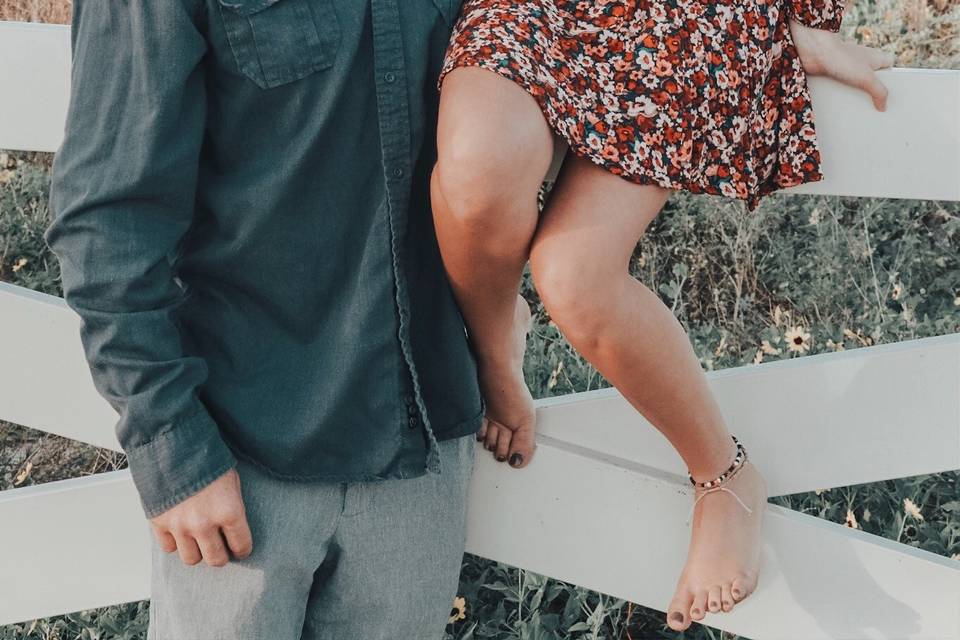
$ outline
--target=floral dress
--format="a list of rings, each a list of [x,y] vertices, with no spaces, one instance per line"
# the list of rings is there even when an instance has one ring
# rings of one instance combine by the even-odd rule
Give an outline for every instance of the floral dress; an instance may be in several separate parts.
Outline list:
[[[755,209],[761,197],[775,190],[822,179],[813,111],[805,75],[787,24],[790,17],[807,26],[838,32],[843,8],[840,0],[466,0],[451,38],[439,82],[455,67],[471,66],[489,69],[517,83],[535,98],[551,127],[575,153],[633,182],[744,199],[749,210]]]

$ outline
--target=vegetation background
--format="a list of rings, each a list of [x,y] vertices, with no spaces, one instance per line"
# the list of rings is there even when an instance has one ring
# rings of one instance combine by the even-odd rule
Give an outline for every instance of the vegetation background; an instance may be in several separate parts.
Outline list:
[[[636,276],[661,294],[685,326],[705,369],[711,370],[960,331],[960,203],[773,195],[750,215],[738,201],[676,193],[638,245],[632,267]],[[734,638],[697,623],[682,635],[664,627],[663,613],[467,554],[463,563],[459,597],[451,614],[448,639],[569,639]],[[780,497],[774,503],[960,560],[960,490],[957,471]],[[0,280],[58,296],[59,266],[42,241],[42,233],[48,223],[49,154],[0,152]],[[842,31],[845,36],[895,53],[897,67],[960,68],[960,0],[848,0]],[[0,490],[123,468],[124,456],[0,421]],[[527,276],[522,290],[537,312],[524,374],[537,397],[585,391],[609,384],[574,352],[546,315]],[[149,604],[145,601],[0,627],[0,640],[144,639]],[[68,23],[71,9],[68,0],[0,0],[0,19]],[[3,576],[5,588],[14,588],[18,576]],[[370,603],[370,615],[377,615],[376,603]]]

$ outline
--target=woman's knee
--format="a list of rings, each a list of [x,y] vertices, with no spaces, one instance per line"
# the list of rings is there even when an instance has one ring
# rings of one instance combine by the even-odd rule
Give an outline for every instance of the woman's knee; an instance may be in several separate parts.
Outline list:
[[[615,288],[611,286],[614,280],[605,268],[583,256],[578,256],[575,247],[565,247],[556,243],[538,243],[535,238],[530,259],[531,274],[538,294],[552,320],[572,342],[581,342],[601,332],[605,319],[603,311],[607,303],[606,298]]]
[[[532,230],[536,223],[538,190],[552,158],[553,138],[539,109],[525,92],[511,82],[489,71],[465,68],[453,70],[444,82],[437,138],[438,159],[433,178],[434,195],[442,198],[443,214],[471,228],[493,232],[513,232],[518,225]]]

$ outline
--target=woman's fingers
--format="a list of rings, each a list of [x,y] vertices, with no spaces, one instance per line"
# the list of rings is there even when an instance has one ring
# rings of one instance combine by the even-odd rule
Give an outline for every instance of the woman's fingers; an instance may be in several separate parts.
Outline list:
[[[891,52],[873,48],[869,48],[871,67],[876,70],[892,67],[895,61],[895,55]]]
[[[881,69],[891,67],[894,61],[893,53],[861,45],[856,45],[860,59],[864,61],[865,65],[868,69],[861,71],[863,79],[860,87],[870,95],[876,108],[881,111],[885,111],[888,94],[888,89],[880,80],[875,71]]]
[[[880,80],[876,73],[877,69],[884,68],[893,62],[891,58],[884,52],[854,43],[845,43],[839,49],[836,54],[829,57],[824,70],[824,74],[842,83],[864,91],[869,95],[876,109],[880,111],[885,111],[888,94],[887,88]]]

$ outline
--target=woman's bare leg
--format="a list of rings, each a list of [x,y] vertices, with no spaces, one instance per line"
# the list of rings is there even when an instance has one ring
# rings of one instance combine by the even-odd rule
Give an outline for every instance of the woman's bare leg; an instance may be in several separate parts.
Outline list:
[[[529,464],[534,448],[535,416],[532,398],[523,378],[522,365],[531,310],[517,291],[538,219],[537,195],[552,158],[554,138],[535,100],[518,85],[490,71],[468,67],[452,70],[443,81],[438,128],[438,160],[431,181],[432,206],[439,245],[451,285],[464,317],[478,362],[481,390],[487,404],[487,420],[478,435],[500,461],[508,460],[515,469]]]
[[[581,158],[570,156],[565,163],[532,244],[531,265],[535,283],[548,312],[570,343],[606,377],[674,446],[697,481],[712,479],[727,469],[735,454],[735,447],[685,331],[659,297],[629,274],[628,266],[635,244],[665,203],[669,191],[658,186],[633,184]],[[760,520],[767,498],[764,480],[749,462],[725,484],[754,510],[750,516],[730,493],[719,492],[706,496],[696,505],[687,562],[668,610],[667,625],[676,630],[686,629],[692,620],[702,619],[706,611],[728,610],[755,588],[758,568]]]

